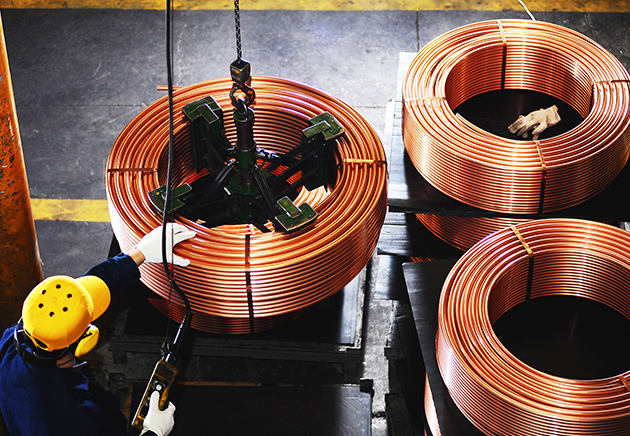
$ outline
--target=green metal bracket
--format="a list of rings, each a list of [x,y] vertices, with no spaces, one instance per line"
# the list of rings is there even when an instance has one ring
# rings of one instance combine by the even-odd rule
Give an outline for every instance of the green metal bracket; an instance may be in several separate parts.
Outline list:
[[[184,206],[185,204],[184,200],[192,194],[192,187],[188,184],[183,184],[172,190],[172,206],[170,206],[167,212],[171,212]],[[166,186],[164,185],[149,192],[148,196],[151,203],[160,213],[163,213],[166,199]]]
[[[309,205],[307,203],[303,203],[300,207],[296,206],[288,197],[283,197],[277,201],[277,204],[285,213],[276,216],[276,220],[281,224],[285,231],[290,232],[300,229],[314,222],[317,218],[317,212]]]
[[[305,187],[310,190],[330,184],[334,181],[334,176],[329,164],[335,160],[331,148],[332,141],[344,135],[346,131],[330,113],[326,112],[314,117],[309,120],[309,126],[302,131],[301,138],[302,147],[306,150],[306,154],[314,154],[317,162],[317,168],[316,175],[312,177],[305,183]]]
[[[220,171],[230,157],[232,152],[232,147],[226,136],[223,117],[223,112],[220,106],[213,97],[209,96],[197,100],[186,105],[182,109],[184,114],[191,123],[191,133],[193,145],[193,158],[197,173],[206,167],[212,176],[216,176]]]
[[[302,135],[309,141],[316,135],[320,133],[323,135],[325,141],[331,141],[345,134],[345,130],[331,114],[327,112],[321,114],[314,117],[309,120],[309,127],[303,130]]]

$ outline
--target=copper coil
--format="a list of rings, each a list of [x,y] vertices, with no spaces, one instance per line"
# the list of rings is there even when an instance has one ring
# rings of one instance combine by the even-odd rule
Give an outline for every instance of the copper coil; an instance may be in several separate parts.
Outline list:
[[[426,421],[429,428],[433,436],[441,436],[441,429],[440,429],[436,410],[430,385],[429,380],[428,374],[425,374],[424,406]]]
[[[436,350],[439,369],[451,397],[465,416],[486,435],[588,435],[607,436],[627,434],[630,427],[630,370],[616,376],[590,380],[569,379],[544,373],[520,361],[501,344],[492,327],[495,321],[510,308],[530,298],[559,295],[587,298],[605,304],[630,319],[630,296],[627,291],[630,280],[630,233],[606,224],[574,219],[550,219],[529,221],[498,232],[486,238],[467,251],[451,270],[443,286],[439,304]]]
[[[408,259],[413,262],[429,262],[437,259],[433,257],[422,257],[412,256]]]
[[[354,109],[338,99],[306,85],[284,79],[254,76],[252,82],[256,92],[254,135],[258,146],[281,154],[299,144],[301,132],[311,118],[327,110],[345,127],[346,136],[337,140],[337,180],[334,187],[301,190],[294,203],[308,202],[319,214],[314,225],[291,234],[274,232],[264,234],[250,225],[230,225],[208,228],[183,216],[176,216],[176,221],[196,231],[198,236],[175,246],[175,254],[192,260],[187,268],[176,268],[176,281],[189,298],[193,311],[192,327],[216,333],[246,333],[267,330],[295,318],[301,311],[341,290],[364,268],[374,252],[386,210],[387,169],[384,151],[376,133]],[[164,97],[143,110],[123,130],[113,146],[107,163],[106,186],[113,230],[123,250],[130,250],[143,235],[161,223],[161,216],[154,212],[147,198],[147,192],[165,184],[167,168],[168,122],[168,100]],[[209,95],[213,96],[225,111],[225,122],[228,139],[234,144],[236,137],[229,94],[232,83],[228,77],[178,89],[174,94],[174,140],[175,166],[173,186],[197,177],[192,160],[189,129],[181,110],[186,104]],[[176,306],[168,311],[168,304],[153,303],[177,320],[184,304],[175,293],[171,294],[161,265],[143,264],[141,268],[143,282],[156,293]]]
[[[525,219],[494,217],[471,217],[451,216],[428,214],[416,214],[416,216],[423,225],[436,236],[450,245],[463,251],[465,251],[488,235],[504,228],[526,221]]]
[[[428,182],[447,195],[466,204],[490,211],[518,214],[542,213],[560,210],[586,201],[609,185],[626,163],[629,151],[630,99],[630,74],[615,57],[594,41],[574,31],[554,24],[521,20],[497,20],[466,25],[439,36],[424,47],[413,60],[404,79],[403,92],[403,131],[405,147],[415,167]],[[557,98],[574,108],[584,119],[577,127],[557,136],[537,141],[507,139],[482,130],[452,111],[463,102],[479,94],[502,89],[537,91]]]

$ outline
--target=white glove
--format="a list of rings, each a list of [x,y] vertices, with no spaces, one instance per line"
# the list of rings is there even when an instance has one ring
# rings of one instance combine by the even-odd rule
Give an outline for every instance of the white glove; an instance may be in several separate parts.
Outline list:
[[[166,253],[168,262],[180,266],[186,266],[191,262],[187,259],[184,259],[178,256],[172,254],[172,247],[182,241],[194,237],[196,233],[188,230],[184,225],[173,223],[167,223],[166,234]],[[141,251],[145,258],[145,262],[162,263],[163,259],[162,254],[162,226],[159,226],[143,237],[135,247]]]
[[[556,105],[554,105],[546,109],[541,109],[532,112],[526,116],[520,115],[518,119],[508,127],[510,133],[527,138],[527,132],[533,128],[532,136],[534,140],[537,140],[540,134],[547,128],[557,124],[561,120]]]
[[[155,390],[151,395],[149,402],[149,408],[143,423],[143,429],[140,435],[150,431],[154,432],[158,436],[168,436],[174,427],[174,420],[175,406],[170,402],[165,410],[160,410],[158,405],[160,397],[160,394]]]

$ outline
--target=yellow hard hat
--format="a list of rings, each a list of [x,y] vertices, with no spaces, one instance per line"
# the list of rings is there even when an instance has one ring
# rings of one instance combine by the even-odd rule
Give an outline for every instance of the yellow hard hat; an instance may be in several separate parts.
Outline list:
[[[98,318],[108,307],[111,299],[109,289],[103,280],[95,276],[84,276],[77,279],[66,276],[54,276],[44,280],[31,291],[24,302],[22,312],[24,331],[36,347],[46,351],[52,351],[64,349],[81,339],[91,322]]]

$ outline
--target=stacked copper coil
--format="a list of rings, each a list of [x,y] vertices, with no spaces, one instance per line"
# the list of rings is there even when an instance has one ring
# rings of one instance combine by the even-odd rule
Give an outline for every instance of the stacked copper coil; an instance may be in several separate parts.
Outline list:
[[[441,431],[433,398],[433,394],[431,390],[428,374],[425,374],[424,404],[426,421],[429,428],[433,436],[441,436]]]
[[[270,329],[295,318],[306,308],[343,289],[364,267],[372,256],[385,215],[387,172],[384,152],[378,136],[366,121],[351,107],[334,97],[306,85],[284,79],[254,76],[251,85],[256,91],[254,136],[258,146],[281,154],[299,144],[301,132],[310,118],[328,110],[344,127],[347,135],[337,141],[337,180],[334,187],[321,187],[311,192],[302,190],[295,201],[297,205],[307,202],[319,213],[314,225],[290,234],[278,232],[262,233],[250,225],[229,225],[207,228],[182,216],[175,219],[196,232],[198,236],[175,246],[175,253],[192,261],[187,268],[176,268],[176,281],[189,298],[193,311],[192,327],[215,333],[248,333]],[[154,213],[146,194],[165,183],[168,140],[168,103],[166,96],[146,108],[126,126],[112,148],[107,165],[106,183],[112,226],[123,251],[131,249],[142,236],[161,223],[161,215]],[[184,105],[206,96],[213,96],[224,110],[227,135],[233,144],[237,140],[229,94],[232,84],[231,79],[223,78],[181,88],[174,93],[174,130],[175,166],[173,186],[198,177],[193,166],[188,124],[180,111]],[[157,307],[178,321],[183,314],[183,303],[175,293],[171,293],[161,265],[145,264],[141,266],[143,283],[164,299],[153,302]]]
[[[587,200],[609,185],[626,163],[629,151],[630,99],[630,76],[624,66],[611,54],[592,40],[574,31],[554,24],[521,20],[498,20],[472,24],[455,29],[438,37],[425,46],[412,61],[403,84],[403,131],[405,147],[415,167],[428,182],[447,195],[469,205],[494,212],[514,214],[533,214],[560,210]],[[515,89],[541,92],[557,98],[573,107],[585,120],[575,128],[555,137],[534,141],[510,140],[481,130],[453,112],[462,102],[482,93],[502,89]]]
[[[451,270],[443,286],[439,305],[436,347],[439,370],[452,398],[464,415],[486,435],[595,435],[599,436],[628,434],[630,427],[630,370],[616,376],[592,380],[575,380],[547,374],[529,366],[516,358],[499,341],[492,326],[500,316],[514,306],[529,299],[547,296],[571,296],[591,299],[611,307],[630,319],[630,298],[627,290],[630,279],[630,233],[609,225],[582,220],[568,219],[546,219],[526,222],[498,232],[486,238],[467,251]]]
[[[524,219],[497,217],[465,217],[430,214],[416,214],[416,216],[422,224],[436,236],[447,243],[463,251],[465,251],[488,235],[509,226],[528,221]]]

